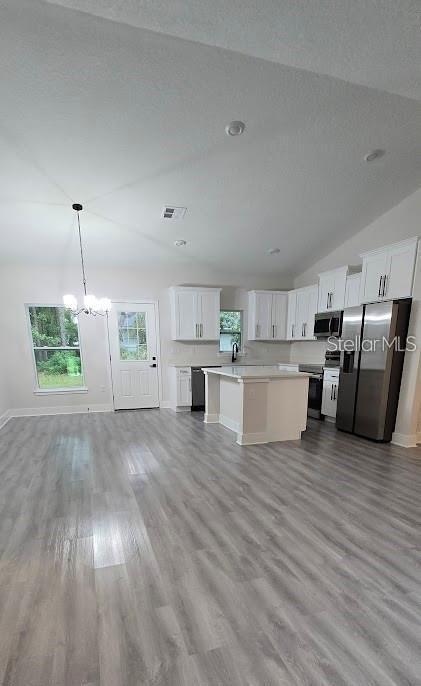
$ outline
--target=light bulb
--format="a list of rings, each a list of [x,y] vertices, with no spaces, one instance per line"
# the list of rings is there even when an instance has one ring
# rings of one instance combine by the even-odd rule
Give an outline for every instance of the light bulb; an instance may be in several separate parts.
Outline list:
[[[76,311],[77,309],[77,300],[75,296],[71,294],[67,294],[63,296],[63,302],[66,309],[71,309],[69,310]]]
[[[84,296],[84,305],[87,310],[96,310],[98,302],[96,296],[95,296],[91,294],[88,294]]]

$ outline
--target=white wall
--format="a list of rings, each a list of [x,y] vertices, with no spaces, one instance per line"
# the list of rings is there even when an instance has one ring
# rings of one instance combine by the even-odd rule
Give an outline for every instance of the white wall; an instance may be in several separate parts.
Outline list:
[[[313,265],[293,281],[295,287],[317,283],[317,277],[320,272],[344,265],[361,265],[360,253],[411,237],[421,235],[421,188],[409,197]],[[421,378],[420,349],[406,355],[401,387],[400,399],[396,424],[396,440],[409,445],[413,445],[421,440],[421,400]],[[414,286],[409,335],[414,335],[421,346],[421,259],[418,257]],[[298,358],[303,359],[304,353],[309,356],[313,350],[314,361],[323,362],[325,348],[324,344],[313,344],[319,347],[312,349],[313,343],[294,343],[291,347],[291,360]],[[301,347],[306,344],[306,349]]]
[[[11,386],[5,408],[21,412],[44,411],[50,407],[89,409],[94,410],[109,407],[112,401],[105,319],[80,315],[80,332],[85,375],[88,393],[74,393],[38,395],[33,392],[35,388],[31,345],[25,313],[25,304],[61,304],[63,293],[70,292],[80,295],[81,276],[78,269],[30,268],[22,265],[3,268],[0,275],[1,310],[3,314],[2,338],[9,341],[7,356],[7,375]],[[170,341],[170,309],[168,287],[172,285],[205,285],[223,286],[221,307],[247,310],[247,288],[282,288],[282,284],[273,279],[247,280],[241,279],[241,289],[235,277],[204,269],[203,265],[144,270],[112,269],[88,269],[88,281],[90,289],[98,295],[105,295],[117,301],[140,301],[144,298],[159,300],[161,344],[161,367],[163,384],[162,401],[169,401],[168,368],[169,363],[204,364],[221,363],[217,344],[188,344]],[[267,361],[289,361],[289,344],[266,344],[246,342],[247,359]],[[245,317],[243,330],[247,331],[247,317]]]

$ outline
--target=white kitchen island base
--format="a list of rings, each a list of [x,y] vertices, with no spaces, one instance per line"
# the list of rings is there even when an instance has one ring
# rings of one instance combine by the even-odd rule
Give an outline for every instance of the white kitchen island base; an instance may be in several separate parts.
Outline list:
[[[247,445],[299,439],[307,424],[308,386],[308,374],[280,371],[275,367],[222,367],[220,368],[204,368],[205,378],[205,423],[219,423],[237,434],[237,444]]]

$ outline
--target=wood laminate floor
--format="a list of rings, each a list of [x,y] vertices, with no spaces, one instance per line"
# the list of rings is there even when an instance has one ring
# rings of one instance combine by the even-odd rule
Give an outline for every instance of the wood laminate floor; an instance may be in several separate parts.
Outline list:
[[[232,433],[217,425],[203,425],[200,415],[152,411],[13,419],[0,431],[0,681],[3,686],[317,686],[421,686],[421,451],[371,444],[314,421],[301,442],[239,448]]]

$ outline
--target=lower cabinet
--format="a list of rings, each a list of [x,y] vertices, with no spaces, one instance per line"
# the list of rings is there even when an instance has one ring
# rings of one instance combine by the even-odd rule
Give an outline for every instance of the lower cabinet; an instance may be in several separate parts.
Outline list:
[[[191,367],[170,367],[171,387],[171,402],[172,408],[176,411],[184,411],[190,409],[192,404]]]
[[[334,419],[336,418],[339,377],[339,369],[331,370],[326,370],[325,368],[323,379],[322,406],[321,411],[324,416]]]

